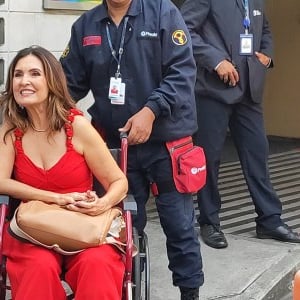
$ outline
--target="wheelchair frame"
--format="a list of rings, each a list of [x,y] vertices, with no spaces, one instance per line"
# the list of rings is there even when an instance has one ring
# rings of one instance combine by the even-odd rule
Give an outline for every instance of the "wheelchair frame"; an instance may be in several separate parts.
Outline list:
[[[150,265],[148,239],[146,233],[142,235],[138,235],[136,229],[132,227],[132,214],[137,214],[137,207],[134,199],[132,195],[127,195],[127,197],[119,204],[123,210],[123,214],[126,226],[126,240],[125,263],[125,270],[123,284],[123,291],[122,300],[150,300]],[[8,221],[8,217],[15,209],[14,204],[7,195],[0,195],[0,277],[0,300],[5,300],[7,292],[11,289],[7,283],[6,258],[2,253],[3,237],[4,224]],[[122,171],[127,175],[127,152],[128,148],[127,137],[126,133],[121,133],[121,148],[117,149],[110,149],[111,154],[118,163]],[[75,297],[72,294],[66,295],[66,299],[71,300]],[[133,257],[134,245],[138,250],[137,254]]]

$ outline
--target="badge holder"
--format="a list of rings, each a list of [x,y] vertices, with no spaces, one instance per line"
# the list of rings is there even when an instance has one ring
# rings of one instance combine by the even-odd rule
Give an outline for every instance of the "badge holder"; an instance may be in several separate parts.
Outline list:
[[[113,105],[124,105],[125,103],[125,83],[122,82],[121,77],[120,70],[122,55],[124,51],[124,45],[126,29],[129,17],[127,16],[126,16],[124,21],[121,38],[120,45],[118,52],[118,58],[116,55],[116,51],[113,47],[110,34],[108,25],[109,23],[106,24],[106,32],[108,40],[111,53],[113,57],[117,63],[117,70],[115,76],[110,78],[109,92],[108,97]]]
[[[249,31],[250,25],[251,23],[249,11],[249,0],[244,0],[244,5],[245,13],[243,23],[244,29],[245,27],[245,32],[244,34],[240,34],[240,55],[253,55],[253,34],[250,34]]]
[[[244,34],[240,34],[240,55],[252,55],[253,53],[253,34],[246,33]]]
[[[119,78],[111,77],[110,80],[109,90],[109,94],[108,96],[111,101],[111,104],[120,105],[124,105],[125,103],[125,83],[122,83],[120,76]]]
[[[122,83],[121,81],[119,88],[119,93],[118,97],[116,97],[110,98],[111,102],[111,104],[118,105],[124,105],[125,103],[125,83]]]
[[[110,77],[112,78],[110,78],[109,93],[109,97],[110,99],[119,97],[121,81],[121,78]]]

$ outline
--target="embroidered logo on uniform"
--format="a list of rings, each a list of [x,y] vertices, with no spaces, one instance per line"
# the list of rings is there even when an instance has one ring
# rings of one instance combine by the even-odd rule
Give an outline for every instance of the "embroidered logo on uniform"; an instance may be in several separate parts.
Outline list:
[[[61,58],[65,58],[69,53],[70,49],[70,47],[68,44],[67,46],[63,52],[61,56]]]
[[[174,44],[178,45],[182,45],[186,44],[187,40],[187,38],[185,32],[182,30],[177,30],[173,32],[172,36],[172,40]]]
[[[253,16],[260,16],[262,14],[260,10],[253,10]]]
[[[101,45],[102,41],[102,37],[100,36],[85,36],[87,37],[83,37],[83,46],[97,45]]]
[[[156,32],[141,31],[140,35],[142,36],[140,37],[152,38],[156,38],[158,37],[158,33]]]

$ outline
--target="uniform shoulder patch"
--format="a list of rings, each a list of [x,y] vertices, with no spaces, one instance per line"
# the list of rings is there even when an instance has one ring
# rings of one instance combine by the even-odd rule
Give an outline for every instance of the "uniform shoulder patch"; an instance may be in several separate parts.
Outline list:
[[[173,32],[172,36],[172,40],[174,44],[179,45],[183,45],[187,43],[187,37],[184,31],[182,30],[177,30]]]
[[[70,49],[70,47],[68,44],[67,46],[63,52],[61,56],[61,58],[65,58],[69,53]]]

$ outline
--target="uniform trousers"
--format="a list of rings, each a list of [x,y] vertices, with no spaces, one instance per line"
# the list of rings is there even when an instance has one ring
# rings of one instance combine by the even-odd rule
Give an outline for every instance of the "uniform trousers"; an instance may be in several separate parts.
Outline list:
[[[230,133],[237,150],[242,169],[257,215],[255,220],[257,225],[267,229],[273,229],[283,224],[281,219],[282,207],[281,203],[271,183],[268,168],[268,161],[269,147],[265,132],[262,105],[259,103],[255,103],[246,96],[239,103],[233,104],[226,104],[206,96],[197,97],[197,105],[198,131],[195,137],[196,144],[203,147],[206,155],[207,163],[207,182],[204,188],[198,192],[198,202],[200,213],[198,221],[200,225],[207,224],[220,224],[219,214],[221,206],[221,200],[218,188],[218,179],[221,156],[227,133],[229,127]]]
[[[143,231],[147,221],[146,210],[146,203],[149,198],[149,190],[150,182],[154,182],[161,186],[172,186],[174,187],[158,195],[155,200],[160,222],[166,237],[166,241],[167,253],[169,261],[169,268],[172,273],[174,285],[192,288],[199,288],[203,283],[204,279],[202,269],[202,261],[199,241],[194,226],[195,220],[195,216],[192,196],[189,194],[182,194],[176,191],[173,181],[171,161],[165,145],[162,143],[147,142],[147,143],[135,146],[130,146],[128,152],[128,168],[127,175],[129,182],[130,191],[134,196],[137,203],[138,211],[137,215],[133,220],[134,225],[140,233]]]
[[[60,277],[63,268],[65,271],[65,280],[70,286],[75,295],[75,300],[120,300],[122,296],[122,286],[125,268],[122,255],[113,245],[102,245],[98,247],[88,249],[75,255],[67,256],[63,256],[51,250],[15,239],[5,229],[4,234],[3,254],[7,256],[7,270],[12,290],[12,300],[66,300],[66,293],[62,285]]]

